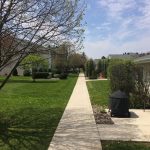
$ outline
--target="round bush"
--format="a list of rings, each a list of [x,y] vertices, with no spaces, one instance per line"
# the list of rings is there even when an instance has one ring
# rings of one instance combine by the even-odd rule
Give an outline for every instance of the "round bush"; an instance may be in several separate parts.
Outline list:
[[[34,77],[32,78],[37,79],[47,79],[49,75],[49,73],[47,72],[35,72],[34,75]]]
[[[62,72],[59,76],[60,79],[67,79],[68,75],[69,74],[63,73]]]
[[[29,70],[24,70],[23,73],[24,76],[31,76],[31,71]]]
[[[18,73],[17,69],[15,69],[12,74],[14,76],[18,76]]]

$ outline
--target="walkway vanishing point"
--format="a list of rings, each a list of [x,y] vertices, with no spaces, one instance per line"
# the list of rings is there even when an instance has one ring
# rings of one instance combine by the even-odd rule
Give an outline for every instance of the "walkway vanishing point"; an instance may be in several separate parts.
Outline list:
[[[49,150],[102,150],[100,139],[96,125],[90,100],[87,88],[85,79],[84,74],[81,73],[78,78],[77,82],[74,89],[69,101],[63,115],[57,128],[53,138],[48,149]]]

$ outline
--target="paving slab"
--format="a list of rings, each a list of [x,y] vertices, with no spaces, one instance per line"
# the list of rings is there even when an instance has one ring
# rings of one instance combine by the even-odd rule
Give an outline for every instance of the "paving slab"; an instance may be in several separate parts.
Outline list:
[[[146,110],[145,112],[142,110],[136,109],[132,109],[130,110],[131,114],[131,118],[118,118],[112,117],[112,119],[114,123],[113,125],[108,125],[100,124],[102,125],[98,125],[97,124],[100,135],[101,140],[113,140],[130,141],[137,141],[150,142],[150,118],[149,120],[150,114],[150,110]]]
[[[49,150],[100,150],[102,149],[100,139],[99,133],[96,125],[91,104],[89,97],[88,91],[86,85],[84,74],[80,74],[72,94],[66,108],[58,126],[53,138],[48,149]]]

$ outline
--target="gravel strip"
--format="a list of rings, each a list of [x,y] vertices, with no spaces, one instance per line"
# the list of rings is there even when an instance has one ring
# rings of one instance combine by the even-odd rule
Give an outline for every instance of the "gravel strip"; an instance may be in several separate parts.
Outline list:
[[[114,123],[111,118],[109,114],[108,113],[104,111],[103,107],[95,105],[91,106],[93,107],[94,116],[95,118],[96,124],[114,124]]]

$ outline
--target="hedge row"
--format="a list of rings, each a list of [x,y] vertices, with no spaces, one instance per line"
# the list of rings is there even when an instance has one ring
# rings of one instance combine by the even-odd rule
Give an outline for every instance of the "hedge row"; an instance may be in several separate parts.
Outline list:
[[[129,96],[130,100],[130,108],[141,108],[145,107],[150,108],[150,98],[149,89],[149,85],[145,84],[143,80],[143,73],[142,68],[130,61],[120,60],[111,60],[109,64],[108,73],[109,74],[111,91],[113,92],[117,90],[121,90],[125,92]]]

